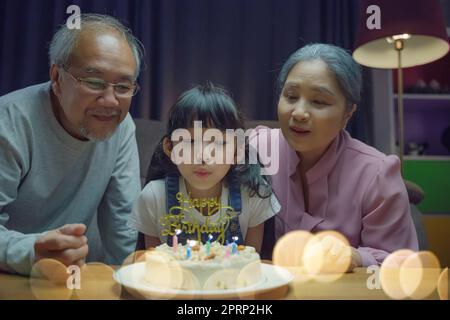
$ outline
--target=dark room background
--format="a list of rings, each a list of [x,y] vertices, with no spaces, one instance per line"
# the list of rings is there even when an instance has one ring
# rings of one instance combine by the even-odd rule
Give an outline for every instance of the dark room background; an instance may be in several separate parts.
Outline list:
[[[30,85],[48,81],[48,61],[47,54],[48,44],[58,25],[64,23],[69,16],[66,12],[68,6],[74,4],[79,6],[82,13],[95,13],[108,14],[118,18],[130,27],[146,48],[145,67],[139,79],[141,90],[134,99],[130,113],[135,117],[165,120],[168,110],[180,93],[195,84],[209,80],[222,85],[232,93],[240,108],[248,119],[261,120],[276,119],[275,81],[280,67],[290,54],[298,48],[310,42],[322,42],[335,44],[351,51],[353,47],[359,9],[357,0],[84,0],[2,0],[0,4],[0,95]],[[355,117],[349,126],[351,135],[371,144],[370,99],[370,77],[366,77],[364,84],[363,100]]]

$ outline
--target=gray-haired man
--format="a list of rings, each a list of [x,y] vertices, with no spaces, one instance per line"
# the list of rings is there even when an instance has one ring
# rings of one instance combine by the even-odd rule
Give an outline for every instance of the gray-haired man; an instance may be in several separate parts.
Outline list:
[[[128,113],[132,97],[138,89],[136,79],[139,73],[142,49],[138,40],[117,20],[108,16],[90,14],[81,16],[81,29],[69,30],[63,25],[54,36],[50,46],[50,81],[10,93],[0,98],[0,269],[28,275],[34,262],[44,258],[56,259],[68,265],[83,263],[88,253],[88,247],[85,232],[96,212],[101,239],[106,252],[106,262],[118,264],[135,248],[136,233],[128,228],[126,222],[134,201],[140,191],[139,166],[134,123]]]

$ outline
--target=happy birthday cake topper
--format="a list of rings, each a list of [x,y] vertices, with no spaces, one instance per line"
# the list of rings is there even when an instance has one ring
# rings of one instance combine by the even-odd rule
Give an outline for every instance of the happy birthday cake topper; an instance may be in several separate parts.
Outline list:
[[[225,232],[230,224],[230,220],[237,215],[236,211],[230,206],[222,205],[218,198],[209,198],[191,199],[190,194],[186,197],[182,192],[177,192],[176,197],[179,204],[169,208],[169,212],[161,218],[161,224],[163,227],[162,236],[173,236],[177,230],[180,230],[187,235],[195,234],[200,242],[202,238],[202,234],[217,234],[216,242],[217,241],[223,244],[225,241]],[[203,225],[195,221],[194,214],[194,209],[200,209],[207,208],[207,214]],[[211,222],[211,216],[219,212],[220,215],[216,222]]]

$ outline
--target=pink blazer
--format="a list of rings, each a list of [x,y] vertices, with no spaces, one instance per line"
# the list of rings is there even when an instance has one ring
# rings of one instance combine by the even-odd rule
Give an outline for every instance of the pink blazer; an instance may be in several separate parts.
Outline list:
[[[279,131],[279,171],[272,177],[273,189],[282,207],[275,220],[275,235],[277,239],[282,235],[292,230],[303,230],[314,232],[325,230],[336,230],[345,235],[350,244],[357,249],[362,258],[363,266],[379,265],[388,254],[396,250],[408,248],[417,251],[418,247],[417,235],[411,216],[407,192],[400,173],[400,163],[398,157],[391,155],[387,156],[375,149],[353,138],[345,131],[341,131],[317,164],[306,173],[309,190],[309,212],[305,212],[305,203],[303,195],[301,179],[297,169],[300,159],[284,138],[280,129],[270,129]],[[269,128],[259,126],[257,130]],[[270,137],[267,141],[270,147]]]

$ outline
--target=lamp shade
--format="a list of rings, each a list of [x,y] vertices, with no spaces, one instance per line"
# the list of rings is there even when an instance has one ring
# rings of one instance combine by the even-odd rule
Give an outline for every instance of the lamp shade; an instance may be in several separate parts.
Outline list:
[[[366,0],[361,3],[360,19],[353,58],[359,63],[366,66],[377,68],[398,68],[398,56],[393,43],[388,42],[387,38],[396,35],[409,34],[410,38],[406,40],[402,55],[402,67],[411,67],[428,63],[443,57],[449,50],[449,44],[443,15],[439,0]],[[372,14],[366,12],[367,8],[372,5],[379,6],[380,22],[380,28],[369,29],[366,22]]]

